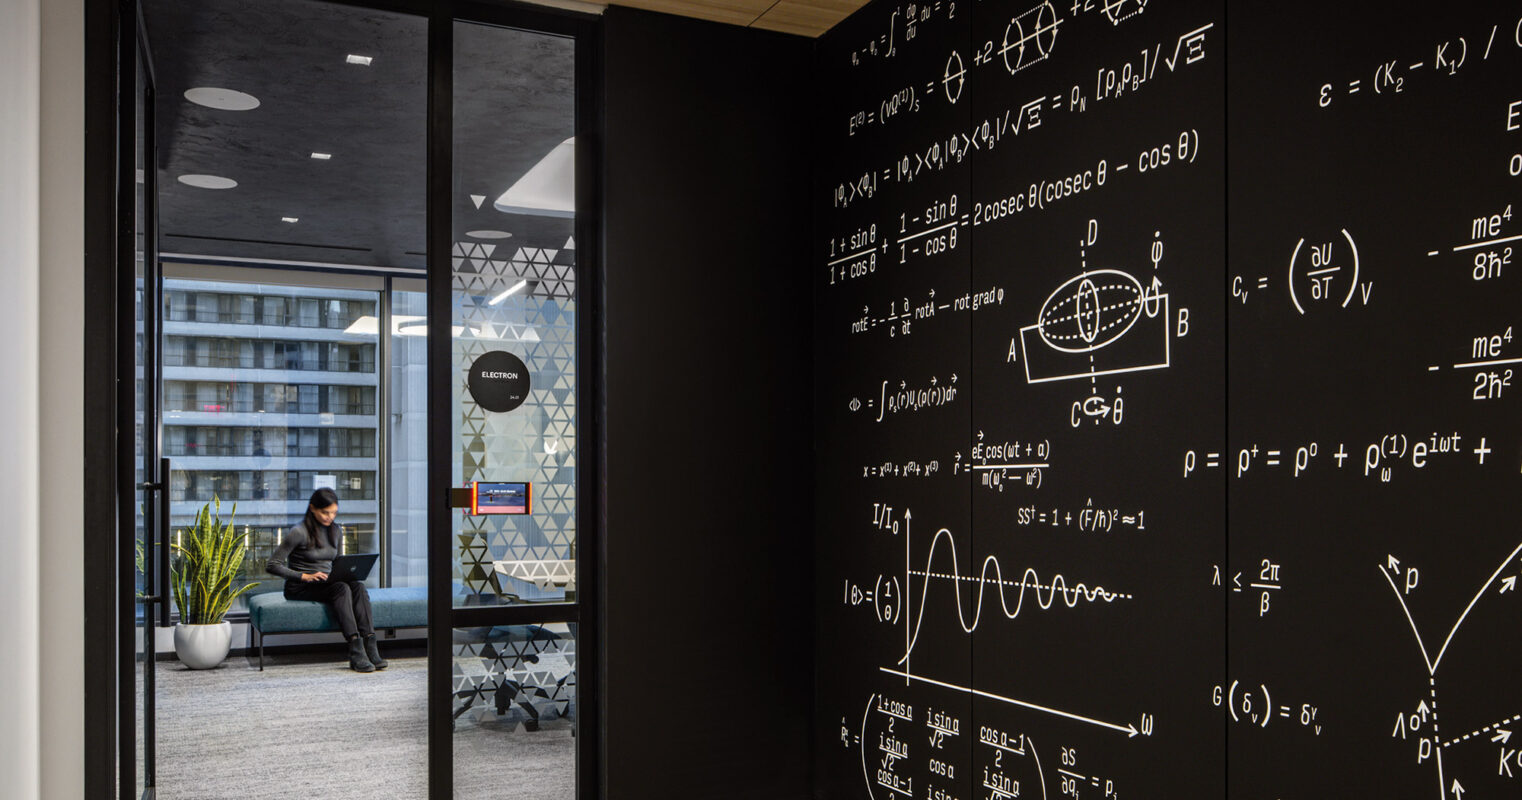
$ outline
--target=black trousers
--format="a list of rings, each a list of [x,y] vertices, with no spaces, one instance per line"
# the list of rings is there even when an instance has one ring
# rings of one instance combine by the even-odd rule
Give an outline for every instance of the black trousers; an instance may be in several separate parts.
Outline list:
[[[287,599],[320,601],[330,605],[347,639],[355,635],[370,636],[374,634],[370,599],[365,585],[361,582],[327,581],[314,581],[310,582],[288,581],[285,586],[284,594]]]

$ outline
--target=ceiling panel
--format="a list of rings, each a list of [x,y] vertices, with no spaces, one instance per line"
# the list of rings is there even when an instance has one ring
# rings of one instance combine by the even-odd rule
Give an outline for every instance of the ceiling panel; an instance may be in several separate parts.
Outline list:
[[[861,0],[779,0],[751,25],[754,27],[811,37],[820,36],[866,3]]]
[[[753,27],[811,37],[818,37],[865,4],[865,0],[616,0],[613,5],[635,8],[743,26]]]
[[[426,265],[426,20],[309,0],[145,0],[144,14],[157,72],[161,232],[163,252],[204,257],[419,269]],[[455,240],[476,229],[511,232],[508,240],[488,240],[500,246],[562,247],[571,234],[571,219],[498,212],[491,203],[574,132],[574,48],[564,38],[532,34],[481,36],[469,25],[457,37],[456,76],[462,87],[456,109]],[[185,90],[197,87],[228,88],[258,97],[259,107],[242,112],[207,108],[184,99]],[[212,174],[237,180],[235,189],[197,189],[176,180],[183,174]],[[368,66],[348,64],[350,53],[372,58]],[[313,151],[332,155],[328,160],[312,159]],[[471,195],[485,198],[478,208]]]
[[[427,37],[425,19],[309,0],[144,0],[144,13],[158,80],[160,218],[164,253],[216,258],[416,269],[425,268]],[[574,48],[556,36],[472,36],[468,30],[457,39],[457,79],[470,90],[458,93],[456,137],[455,240],[468,240],[468,231],[501,230],[512,235],[496,245],[561,248],[572,233],[572,219],[499,212],[492,202],[573,133]],[[857,0],[626,0],[628,6],[808,36],[821,34],[862,4]],[[199,87],[230,89],[254,96],[260,103],[251,110],[218,110],[187,101],[185,91]],[[176,179],[189,173],[232,178],[238,186],[223,190],[189,187]],[[349,54],[372,58],[368,66],[346,63]],[[328,160],[312,159],[313,152],[331,154]]]
[[[766,12],[775,0],[622,0],[615,5],[743,26],[749,25]]]

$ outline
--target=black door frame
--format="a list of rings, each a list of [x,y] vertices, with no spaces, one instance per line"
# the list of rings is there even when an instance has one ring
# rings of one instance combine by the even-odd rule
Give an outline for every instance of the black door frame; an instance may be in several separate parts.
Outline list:
[[[134,92],[141,82],[141,118],[132,126],[134,181],[140,182],[142,201],[138,208],[144,218],[134,220],[133,233],[142,232],[141,296],[130,311],[122,304],[122,313],[130,313],[130,327],[137,333],[136,312],[141,311],[142,354],[131,366],[134,375],[141,366],[141,421],[137,428],[141,452],[134,465],[141,479],[134,487],[140,494],[144,554],[141,596],[134,596],[135,580],[128,580],[119,593],[119,600],[135,611],[122,623],[125,631],[140,604],[141,620],[128,634],[142,637],[142,700],[130,699],[134,714],[119,720],[121,736],[135,735],[140,712],[143,737],[143,800],[153,800],[156,784],[156,628],[171,625],[168,573],[168,459],[162,459],[161,420],[163,302],[158,223],[156,110],[157,88],[151,46],[140,6],[133,9],[133,64],[138,71],[133,77]],[[128,552],[138,535],[133,526],[120,525],[119,553]],[[137,785],[136,763],[119,763],[120,786]],[[130,652],[122,661],[121,682],[136,673]],[[142,155],[142,175],[137,177],[135,164],[138,146]],[[139,283],[135,274],[132,281],[135,295]],[[136,139],[140,128],[142,141]]]
[[[453,372],[450,348],[453,113],[453,25],[458,21],[562,35],[576,40],[576,175],[578,438],[587,444],[577,456],[577,603],[529,608],[451,609],[450,416],[429,414],[429,588],[428,766],[430,799],[453,800],[452,627],[479,624],[518,624],[555,620],[577,620],[577,795],[584,799],[606,797],[601,767],[606,749],[602,704],[604,663],[600,637],[605,607],[603,587],[602,421],[606,404],[602,393],[601,172],[603,145],[602,25],[598,16],[522,4],[440,0],[316,0],[411,15],[428,19],[427,263],[429,344],[428,407],[450,409]],[[116,589],[86,593],[84,628],[86,658],[83,706],[91,715],[83,727],[85,796],[129,798],[135,789],[135,765],[119,764],[120,745],[135,715],[134,691],[119,684],[135,658],[132,623],[134,563],[119,557],[118,544],[134,525],[135,438],[135,103],[138,0],[85,0],[84,334],[84,544],[86,585]]]

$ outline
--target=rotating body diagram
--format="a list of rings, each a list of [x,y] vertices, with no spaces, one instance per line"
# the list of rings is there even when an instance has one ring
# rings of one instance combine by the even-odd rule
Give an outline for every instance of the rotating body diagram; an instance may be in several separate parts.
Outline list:
[[[1085,237],[1080,241],[1080,271],[1062,282],[1046,296],[1033,322],[1019,329],[1019,354],[1027,384],[1088,380],[1092,396],[1075,404],[1074,427],[1085,418],[1103,419],[1119,424],[1119,397],[1099,398],[1097,378],[1164,369],[1171,365],[1173,329],[1169,294],[1164,291],[1159,271],[1165,249],[1160,230],[1154,233],[1148,252],[1152,269],[1139,275],[1123,266],[1092,267],[1091,252],[1098,239],[1098,222],[1090,219]],[[1181,313],[1179,331],[1185,330]]]
[[[998,52],[1007,71],[1012,75],[1050,58],[1055,48],[1061,19],[1055,7],[1050,0],[1044,0],[1041,3],[1013,16],[1008,23]]]

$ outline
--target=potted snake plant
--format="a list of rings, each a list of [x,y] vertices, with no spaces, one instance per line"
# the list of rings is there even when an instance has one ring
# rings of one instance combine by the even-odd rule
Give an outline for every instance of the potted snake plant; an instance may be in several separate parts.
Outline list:
[[[215,497],[198,512],[192,527],[180,532],[180,540],[171,546],[170,589],[181,618],[174,630],[175,651],[181,662],[193,669],[207,669],[219,665],[227,657],[231,642],[231,626],[223,618],[237,597],[259,584],[255,582],[234,590],[233,583],[243,569],[246,547],[243,537],[235,533],[231,519],[236,510],[235,504],[225,525],[220,517],[220,500]]]

